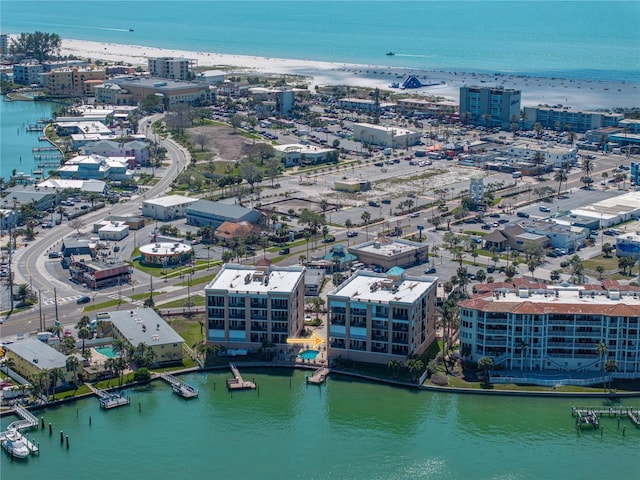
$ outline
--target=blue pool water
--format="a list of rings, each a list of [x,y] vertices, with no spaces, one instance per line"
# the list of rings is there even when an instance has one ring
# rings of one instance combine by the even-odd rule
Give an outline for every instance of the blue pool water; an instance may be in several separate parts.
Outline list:
[[[116,358],[119,356],[117,352],[114,351],[112,347],[101,347],[99,348],[95,348],[96,352],[109,358]]]
[[[297,356],[305,360],[312,360],[316,358],[318,356],[319,352],[318,350],[307,350],[300,352],[301,353]]]

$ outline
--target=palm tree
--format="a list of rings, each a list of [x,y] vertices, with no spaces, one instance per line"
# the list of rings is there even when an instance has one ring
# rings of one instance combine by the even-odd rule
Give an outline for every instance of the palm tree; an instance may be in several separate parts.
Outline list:
[[[594,164],[593,160],[585,158],[582,161],[582,171],[585,175],[581,178],[581,182],[588,186],[592,182],[591,178],[591,174],[594,168]]]
[[[602,276],[605,270],[605,268],[603,265],[599,264],[600,265],[597,265],[595,269],[599,276],[599,280],[602,280]]]
[[[611,380],[612,376],[611,374],[617,370],[617,362],[613,359],[608,359],[605,364],[604,366],[604,370],[608,373],[608,378],[609,390],[611,393]]]
[[[607,344],[603,341],[601,340],[596,346],[596,351],[598,354],[600,358],[601,367],[604,372],[604,362],[606,357],[608,353],[608,349]]]
[[[83,356],[86,356],[85,351],[85,340],[93,337],[93,333],[90,329],[86,327],[83,327],[78,330],[78,336],[82,341],[82,352]]]
[[[349,217],[345,222],[345,226],[348,232],[350,231],[353,225],[353,223]]]
[[[540,177],[543,169],[541,168],[545,161],[544,155],[540,151],[536,151],[534,155],[532,160],[534,165],[536,168],[536,174],[539,178]]]
[[[554,181],[558,182],[558,197],[560,194],[562,183],[567,181],[568,179],[568,175],[566,171],[567,170],[561,169],[560,170],[556,170],[554,174]]]
[[[361,219],[364,224],[365,224],[366,234],[366,238],[368,241],[368,228],[369,222],[371,219],[371,215],[368,211],[364,211],[361,216]]]
[[[9,370],[13,370],[13,369],[15,366],[15,362],[13,358],[5,358],[4,362],[3,363],[5,369],[5,373],[6,373],[8,377],[9,374]]]
[[[112,349],[114,353],[118,354],[123,357],[126,356],[127,344],[127,342],[122,338],[117,338],[113,341],[112,345]]]
[[[412,380],[415,382],[417,379],[417,372],[424,370],[424,363],[418,358],[413,358],[406,361],[405,364],[411,375]]]
[[[59,380],[64,380],[65,376],[64,375],[64,371],[60,367],[51,369],[50,374],[51,383],[53,400],[55,401],[55,398],[56,388]]]
[[[78,380],[78,372],[79,362],[78,358],[74,355],[71,355],[67,357],[65,364],[67,371],[73,371],[74,373],[74,384],[76,384],[77,386]]]

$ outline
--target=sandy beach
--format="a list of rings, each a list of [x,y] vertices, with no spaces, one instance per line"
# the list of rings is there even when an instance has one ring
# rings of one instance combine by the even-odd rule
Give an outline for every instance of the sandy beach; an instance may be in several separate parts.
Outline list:
[[[640,107],[640,83],[610,82],[595,80],[531,77],[503,74],[497,75],[459,72],[437,71],[301,60],[223,54],[211,52],[196,52],[140,46],[67,39],[63,39],[61,54],[143,66],[147,66],[147,58],[166,56],[191,58],[196,60],[199,67],[224,68],[231,71],[299,75],[309,78],[311,90],[317,85],[338,85],[359,86],[391,90],[391,82],[402,82],[407,75],[415,75],[428,87],[404,92],[421,95],[438,95],[454,101],[459,101],[459,88],[464,85],[499,86],[509,89],[522,90],[522,106],[533,106],[541,104],[553,105],[560,104],[582,110]]]

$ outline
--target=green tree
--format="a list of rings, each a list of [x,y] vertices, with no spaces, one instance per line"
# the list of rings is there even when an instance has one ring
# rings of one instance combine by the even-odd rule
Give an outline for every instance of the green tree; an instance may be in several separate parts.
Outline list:
[[[65,364],[67,371],[72,371],[74,374],[74,384],[76,384],[77,386],[78,380],[78,368],[80,364],[79,360],[78,359],[75,355],[71,355],[66,358]]]
[[[489,371],[494,367],[494,362],[492,358],[486,356],[479,359],[477,363],[478,368],[483,372],[483,382],[486,384],[490,383]]]
[[[254,190],[254,185],[262,181],[264,171],[257,163],[254,159],[249,158],[245,158],[238,163],[238,168],[240,175],[250,186],[252,193]]]
[[[28,57],[32,57],[41,62],[60,56],[61,40],[60,35],[53,33],[46,33],[37,31],[33,33],[22,33],[12,40],[9,50],[11,54],[22,54]]]
[[[417,381],[418,373],[419,372],[423,371],[425,367],[424,363],[418,358],[413,358],[406,361],[405,364],[406,367],[409,371],[413,382]]]
[[[602,252],[605,257],[610,257],[615,247],[613,246],[608,242],[607,242],[603,244],[601,248]]]
[[[604,367],[604,371],[608,373],[608,386],[610,393],[612,389],[611,387],[612,379],[612,373],[616,371],[618,367],[617,368],[617,364],[616,360],[612,359],[608,359],[605,363]]]
[[[564,169],[559,169],[561,170],[556,170],[554,174],[554,181],[558,182],[558,191],[557,195],[559,196],[561,191],[562,183],[567,181],[568,179],[568,175],[566,170]]]

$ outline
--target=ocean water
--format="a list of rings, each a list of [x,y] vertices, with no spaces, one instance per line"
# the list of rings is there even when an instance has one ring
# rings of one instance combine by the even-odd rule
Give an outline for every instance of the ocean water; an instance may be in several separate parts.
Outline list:
[[[603,419],[604,435],[589,429],[577,433],[570,409],[575,400],[457,395],[410,391],[330,376],[326,386],[305,385],[306,372],[249,370],[240,367],[244,377],[255,380],[260,390],[229,393],[224,386],[230,372],[191,374],[183,379],[200,390],[199,398],[187,401],[173,394],[169,386],[161,382],[125,391],[132,405],[107,411],[100,410],[96,397],[34,413],[44,419],[46,428],[31,432],[31,438],[40,444],[41,453],[25,462],[12,461],[1,451],[0,470],[3,479],[66,479],[87,476],[96,480],[162,479],[179,478],[335,480],[506,479],[587,479],[632,478],[637,474],[640,431],[627,420]],[[69,450],[60,441],[60,431],[69,436]],[[590,406],[603,405],[601,400],[583,400]],[[15,418],[2,418],[3,428]],[[632,400],[623,402],[631,406],[640,406]],[[50,437],[47,424],[51,423],[53,432]]]
[[[640,77],[640,1],[524,1],[311,1],[174,1],[140,0],[129,2],[3,0],[0,4],[1,29],[6,33],[48,31],[70,38],[200,51],[441,70],[514,73],[544,76],[628,81],[637,82]],[[395,52],[395,56],[386,56],[387,51]]]
[[[13,171],[29,174],[39,169],[38,162],[34,160],[33,148],[39,146],[49,146],[49,142],[40,142],[38,138],[43,134],[39,132],[27,132],[28,125],[37,123],[38,119],[51,118],[52,112],[60,106],[53,103],[47,102],[19,101],[6,102],[3,95],[0,99],[0,177],[8,181]]]

